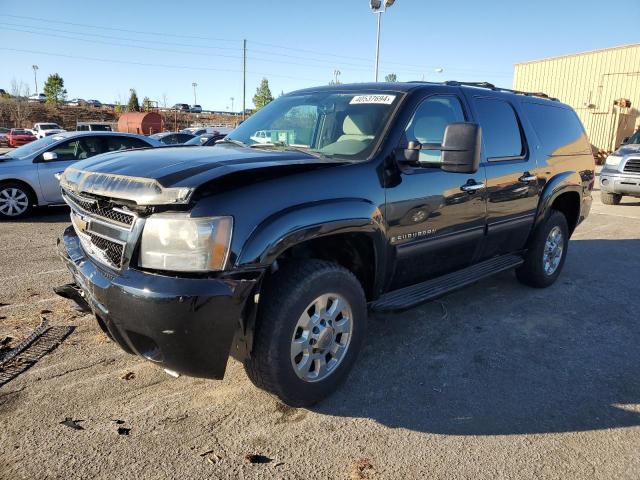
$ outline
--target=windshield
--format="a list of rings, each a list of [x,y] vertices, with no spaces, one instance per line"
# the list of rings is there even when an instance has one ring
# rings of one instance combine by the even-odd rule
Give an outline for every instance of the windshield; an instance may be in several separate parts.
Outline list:
[[[630,137],[626,143],[629,144],[640,144],[640,130],[638,130]]]
[[[244,122],[226,137],[230,140],[239,141],[255,148],[292,147],[305,149],[326,156],[335,156],[358,160],[364,160],[370,155],[390,117],[393,108],[399,99],[400,95],[371,92],[339,93],[331,92],[320,92],[308,94],[284,96],[271,103]]]
[[[57,142],[63,138],[59,136],[54,134],[53,136],[45,137],[41,139],[31,142],[16,149],[11,151],[8,156],[19,159],[24,158],[34,153],[47,146]]]
[[[61,129],[61,127],[59,125],[55,124],[41,124],[40,127],[43,130],[57,129]]]

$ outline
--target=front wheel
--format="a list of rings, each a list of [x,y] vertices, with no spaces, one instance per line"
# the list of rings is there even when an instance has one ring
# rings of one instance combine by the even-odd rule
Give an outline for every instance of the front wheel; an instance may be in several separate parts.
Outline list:
[[[28,215],[31,211],[35,202],[33,195],[30,190],[20,183],[13,182],[0,183],[0,219],[8,220],[22,218]]]
[[[603,204],[608,205],[616,205],[620,204],[622,198],[622,194],[611,193],[603,191],[601,191],[601,200]]]
[[[566,217],[561,212],[553,210],[545,223],[538,227],[525,258],[524,264],[516,270],[517,279],[522,283],[537,288],[544,288],[553,284],[560,274],[566,258],[569,235]]]
[[[309,406],[331,394],[347,376],[355,361],[365,335],[367,317],[366,300],[360,283],[351,272],[336,264],[319,260],[305,260],[287,265],[276,272],[263,288],[251,355],[244,363],[245,369],[251,381],[257,386],[280,398],[285,404],[295,407]]]

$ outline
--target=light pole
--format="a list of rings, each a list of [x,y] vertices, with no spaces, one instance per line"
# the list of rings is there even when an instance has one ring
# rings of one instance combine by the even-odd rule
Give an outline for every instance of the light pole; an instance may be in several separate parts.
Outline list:
[[[374,81],[378,82],[379,60],[380,39],[381,27],[381,15],[390,7],[394,4],[395,0],[384,0],[384,4],[382,0],[370,0],[370,8],[372,9],[373,13],[377,14],[377,26],[376,47],[375,70]]]
[[[234,113],[234,97],[230,97],[231,103],[231,112]]]
[[[32,68],[34,72],[35,91],[36,95],[38,94],[37,74],[37,72],[38,68],[39,69],[38,65],[34,65],[36,64],[32,65]]]
[[[196,90],[196,87],[199,85],[195,82],[193,82],[192,85],[194,93],[194,105],[198,104],[197,103]]]

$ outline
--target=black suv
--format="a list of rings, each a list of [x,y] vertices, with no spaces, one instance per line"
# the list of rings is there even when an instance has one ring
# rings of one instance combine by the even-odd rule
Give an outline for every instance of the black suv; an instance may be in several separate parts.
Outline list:
[[[572,108],[543,95],[499,89],[492,85],[449,82],[342,85],[307,89],[282,96],[255,114],[214,147],[168,148],[111,153],[72,165],[62,175],[61,184],[73,221],[59,242],[61,254],[76,282],[56,289],[94,313],[101,328],[127,352],[140,355],[174,373],[222,379],[230,353],[242,361],[252,382],[294,406],[310,405],[332,392],[351,370],[365,336],[368,311],[399,311],[430,300],[498,272],[514,268],[518,279],[529,286],[548,287],[562,271],[571,234],[590,211],[595,163],[583,128]]]

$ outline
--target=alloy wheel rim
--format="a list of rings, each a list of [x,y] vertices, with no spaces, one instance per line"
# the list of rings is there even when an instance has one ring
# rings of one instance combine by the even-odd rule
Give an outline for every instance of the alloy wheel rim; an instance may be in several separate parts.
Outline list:
[[[563,235],[560,227],[556,226],[549,232],[544,246],[543,261],[543,267],[544,271],[547,276],[553,275],[556,271],[561,261],[564,248],[564,244]]]
[[[292,337],[290,351],[291,362],[296,375],[301,379],[308,382],[316,382],[327,378],[335,371],[345,357],[349,347],[353,330],[353,320],[351,307],[345,298],[338,294],[329,293],[319,296],[309,304],[299,318]]]
[[[18,188],[10,187],[0,190],[0,213],[9,216],[17,216],[25,212],[28,208],[29,200],[26,193]]]

